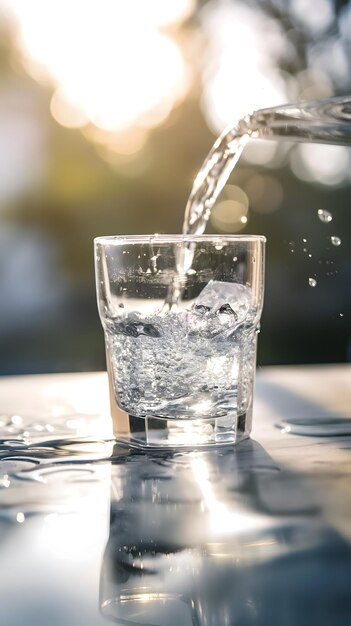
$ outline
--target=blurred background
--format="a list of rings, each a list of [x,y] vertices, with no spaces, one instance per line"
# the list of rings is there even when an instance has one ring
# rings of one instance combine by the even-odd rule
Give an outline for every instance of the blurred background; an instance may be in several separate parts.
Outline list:
[[[180,232],[185,204],[195,176],[216,136],[227,126],[254,109],[292,101],[351,93],[351,2],[342,0],[69,0],[0,0],[0,374],[104,369],[103,338],[95,302],[92,243],[95,235]],[[351,360],[351,260],[350,151],[347,147],[251,141],[216,206],[206,232],[264,234],[268,238],[266,295],[258,359],[259,365],[316,362],[342,362]]]

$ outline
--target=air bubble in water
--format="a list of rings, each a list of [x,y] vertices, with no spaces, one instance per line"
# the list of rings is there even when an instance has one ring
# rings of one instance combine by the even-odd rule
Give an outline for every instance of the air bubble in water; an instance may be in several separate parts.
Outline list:
[[[325,210],[319,209],[318,212],[318,216],[321,222],[322,221],[324,223],[329,223],[332,221],[333,217],[331,213]]]
[[[340,246],[341,244],[341,239],[339,237],[335,236],[331,236],[331,243],[335,246]]]
[[[317,285],[317,281],[313,278],[310,277],[308,280],[309,284],[309,286],[314,287]]]

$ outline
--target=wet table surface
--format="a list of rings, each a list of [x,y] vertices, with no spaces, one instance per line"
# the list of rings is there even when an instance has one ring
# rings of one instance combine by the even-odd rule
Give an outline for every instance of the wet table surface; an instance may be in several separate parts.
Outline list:
[[[0,626],[98,626],[109,623],[157,626],[308,626],[351,625],[351,437],[349,433],[351,410],[351,366],[339,366],[265,368],[258,372],[252,438],[235,447],[223,447],[216,450],[147,454],[120,446],[113,441],[108,413],[107,379],[104,373],[5,378],[0,380]]]

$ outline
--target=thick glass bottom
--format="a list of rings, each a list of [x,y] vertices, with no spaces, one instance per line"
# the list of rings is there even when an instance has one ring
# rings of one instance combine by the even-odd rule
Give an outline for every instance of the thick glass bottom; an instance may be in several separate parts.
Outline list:
[[[196,448],[217,445],[231,445],[236,444],[250,436],[252,421],[252,395],[251,393],[249,405],[246,411],[240,414],[235,410],[219,417],[203,417],[195,419],[178,419],[162,417],[148,416],[144,418],[132,416],[118,406],[115,395],[111,373],[109,370],[109,382],[111,415],[113,423],[113,432],[118,442],[134,447],[151,449]]]
[[[129,427],[128,432],[122,432],[117,428],[115,432],[116,440],[134,447],[149,448],[193,448],[216,445],[236,444],[249,436],[251,428],[251,416],[247,413],[237,417],[228,415],[220,418],[188,420],[174,420],[160,419],[153,417],[140,418],[129,416]]]

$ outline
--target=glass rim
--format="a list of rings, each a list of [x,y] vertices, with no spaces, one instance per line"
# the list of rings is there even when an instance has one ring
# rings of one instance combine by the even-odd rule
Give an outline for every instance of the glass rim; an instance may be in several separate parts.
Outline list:
[[[94,244],[112,245],[111,244],[117,245],[157,243],[168,243],[173,244],[185,242],[195,243],[208,242],[215,242],[213,243],[224,242],[232,243],[239,242],[257,242],[266,243],[266,237],[262,235],[220,235],[207,234],[201,235],[165,234],[150,234],[148,235],[125,235],[101,236],[94,238]]]

